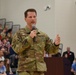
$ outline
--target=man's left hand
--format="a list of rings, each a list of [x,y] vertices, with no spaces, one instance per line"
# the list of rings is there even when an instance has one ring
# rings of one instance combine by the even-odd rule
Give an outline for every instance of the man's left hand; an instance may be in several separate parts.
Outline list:
[[[61,36],[57,35],[55,41],[55,45],[59,45],[60,43],[60,37]]]

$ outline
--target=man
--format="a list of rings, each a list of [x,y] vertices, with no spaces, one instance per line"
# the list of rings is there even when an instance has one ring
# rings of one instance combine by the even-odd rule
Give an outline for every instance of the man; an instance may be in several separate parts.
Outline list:
[[[28,9],[24,12],[25,18],[25,20],[27,24],[25,28],[20,29],[13,37],[12,42],[12,47],[15,52],[19,55],[18,70],[17,70],[19,75],[44,75],[44,71],[45,71],[47,70],[46,65],[44,61],[44,49],[48,54],[52,53],[50,54],[54,54],[58,52],[58,48],[60,43],[60,39],[59,35],[57,35],[55,40],[54,44],[53,44],[48,36],[44,33],[40,31],[34,26],[32,25],[36,25],[37,19],[37,13],[35,9]]]
[[[75,57],[73,52],[71,50],[70,52],[70,47],[67,47],[67,51],[63,52],[63,57],[66,57],[70,62],[72,66],[72,64],[73,62]]]

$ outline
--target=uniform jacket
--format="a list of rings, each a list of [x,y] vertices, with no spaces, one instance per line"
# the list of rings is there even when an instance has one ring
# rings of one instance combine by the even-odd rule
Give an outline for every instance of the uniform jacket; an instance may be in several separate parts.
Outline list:
[[[48,36],[44,33],[40,31],[37,29],[36,28],[37,32],[37,35],[35,43],[33,40],[29,35],[31,31],[32,30],[30,30],[26,27],[21,29],[16,33],[15,33],[14,37],[13,35],[12,46],[13,50],[19,55],[18,70],[19,71],[46,71],[47,69],[46,64],[44,60],[44,49],[47,53],[52,54],[56,54],[58,51],[58,47],[60,47],[55,45],[55,43],[54,45]]]

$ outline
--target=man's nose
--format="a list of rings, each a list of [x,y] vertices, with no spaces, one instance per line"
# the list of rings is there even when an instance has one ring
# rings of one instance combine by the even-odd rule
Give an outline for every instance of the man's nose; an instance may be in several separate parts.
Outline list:
[[[35,17],[32,17],[32,19],[35,19]]]

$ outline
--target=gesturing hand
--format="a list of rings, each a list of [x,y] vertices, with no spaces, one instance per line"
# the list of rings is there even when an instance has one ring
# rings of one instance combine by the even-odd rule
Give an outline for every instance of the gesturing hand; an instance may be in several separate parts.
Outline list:
[[[30,34],[30,37],[33,38],[37,35],[37,31],[36,30],[32,30]]]
[[[55,39],[55,45],[59,45],[60,43],[60,37],[58,33]]]

